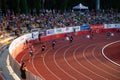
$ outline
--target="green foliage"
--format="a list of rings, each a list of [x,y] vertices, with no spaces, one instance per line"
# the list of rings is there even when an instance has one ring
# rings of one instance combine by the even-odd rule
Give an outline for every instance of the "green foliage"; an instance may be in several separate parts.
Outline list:
[[[20,0],[19,4],[20,8],[20,12],[22,13],[26,13],[24,14],[28,13],[28,9],[27,0]]]
[[[90,10],[92,9],[96,9],[96,0],[0,0],[0,7],[2,10],[6,10],[9,9],[15,12],[16,13],[20,12],[21,13],[26,13],[31,12],[35,9],[38,14],[40,10],[45,9],[54,9],[59,10],[72,9],[72,7],[80,3],[82,3],[84,5],[88,6]],[[120,5],[119,7],[120,0],[99,0],[101,1],[100,8],[103,9],[111,9],[111,8],[120,10]]]

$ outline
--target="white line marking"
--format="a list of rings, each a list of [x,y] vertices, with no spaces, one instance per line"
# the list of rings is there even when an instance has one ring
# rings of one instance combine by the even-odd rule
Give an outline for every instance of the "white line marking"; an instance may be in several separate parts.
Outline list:
[[[102,78],[107,80],[107,79],[98,74],[97,74],[93,71],[83,65],[77,60],[75,56],[75,52],[80,48],[78,47],[74,52],[74,58],[78,64],[82,66],[84,68],[89,71],[95,75],[96,75]]]
[[[32,60],[32,65],[37,74],[43,79],[41,80],[45,80],[43,76],[39,73],[34,64],[34,61],[33,61],[35,57],[35,56],[36,55],[38,55],[36,54],[34,55],[33,55]],[[40,49],[36,52],[37,53],[39,53]]]
[[[117,70],[108,65],[107,65],[101,61],[99,60],[100,59],[96,57],[95,54],[94,52],[93,56],[98,62],[101,62],[99,63],[107,67],[108,68],[120,73],[120,71]]]
[[[84,50],[83,55],[84,57],[88,62],[89,63],[96,68],[112,76],[119,79],[120,77],[117,76],[107,72],[104,70],[98,67],[89,61],[85,56],[85,50],[87,50],[87,48],[88,48],[93,45],[91,45],[87,46]],[[95,44],[94,43],[94,45],[95,45]]]
[[[58,65],[55,59],[55,56],[59,50],[67,46],[69,45],[67,45],[65,46],[63,46],[56,50],[56,51],[53,57],[55,63],[58,68],[67,75],[73,79],[75,80],[77,79],[68,73]]]
[[[34,52],[32,59],[32,64],[33,68],[38,75],[43,79],[41,80],[45,80],[44,79],[40,73],[39,75],[39,73],[35,67],[33,63],[34,57],[35,57],[35,53]],[[24,58],[24,57],[28,54],[27,53],[23,55],[21,59],[22,62]],[[40,51],[38,50],[36,53],[38,53]],[[30,71],[29,71],[29,72],[33,73]]]
[[[61,80],[56,74],[52,72],[52,69],[51,71],[45,62],[45,57],[47,53],[47,52],[51,49],[47,50],[43,58],[43,62],[48,71],[53,75],[59,80]]]
[[[67,49],[65,50],[64,55],[64,59],[65,61],[69,66],[71,68],[75,71],[83,76],[88,79],[93,80],[91,78],[84,74],[79,71],[70,65],[68,61],[66,60],[65,55],[69,48],[73,47],[72,45],[71,47],[70,47]],[[76,44],[79,45],[81,44]],[[81,47],[84,45],[80,46]],[[74,44],[74,46],[75,46],[75,45]]]
[[[120,64],[119,64],[115,62],[109,58],[104,54],[104,49],[109,46],[116,43],[120,42],[120,41],[116,41],[111,43],[110,43],[104,46],[102,50],[102,54],[107,60],[120,67]]]

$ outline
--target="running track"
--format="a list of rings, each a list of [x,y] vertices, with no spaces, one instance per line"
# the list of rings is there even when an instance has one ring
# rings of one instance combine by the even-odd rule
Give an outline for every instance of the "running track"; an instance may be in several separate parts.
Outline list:
[[[63,39],[61,39],[57,40],[57,46],[56,44],[54,51],[51,47],[51,41],[45,43],[47,47],[44,53],[46,55],[43,57],[41,57],[41,44],[38,44],[40,43],[34,45],[35,50],[34,55],[31,62],[28,62],[29,54],[28,55],[29,50],[27,49],[22,52],[18,55],[16,59],[18,62],[25,61],[27,65],[28,70],[39,76],[44,80],[120,80],[120,66],[118,66],[112,63],[102,55],[102,48],[107,44],[115,41],[120,40],[120,34],[115,33],[115,36],[111,37],[108,41],[106,38],[106,35],[103,33],[99,33],[101,34],[95,34],[93,39],[90,39],[86,38],[86,35],[82,35],[76,36],[75,35],[74,40],[70,45],[69,42]],[[120,63],[120,54],[118,54],[119,58],[117,57],[117,62]],[[108,56],[113,59],[116,58],[116,57],[112,57],[112,51],[110,56],[109,54]],[[110,52],[109,49],[105,49],[105,55],[106,53],[106,52]],[[116,52],[111,48],[113,51]]]

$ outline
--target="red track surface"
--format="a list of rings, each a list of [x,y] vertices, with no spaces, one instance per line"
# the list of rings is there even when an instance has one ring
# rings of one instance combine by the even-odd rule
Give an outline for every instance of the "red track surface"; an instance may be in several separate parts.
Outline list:
[[[35,52],[31,62],[28,62],[29,54],[29,50],[27,49],[19,54],[16,59],[19,61],[17,62],[26,61],[27,67],[30,71],[39,76],[43,79],[48,80],[120,80],[120,67],[112,63],[108,60],[102,55],[102,48],[107,44],[115,41],[120,40],[120,34],[115,33],[115,36],[111,37],[108,41],[106,38],[106,35],[103,33],[99,34],[95,34],[93,39],[89,39],[84,36],[86,35],[78,36],[74,37],[74,40],[70,45],[68,41],[60,39],[61,40],[57,40],[57,46],[56,44],[54,51],[51,47],[51,42],[47,42],[46,45],[47,47],[45,52],[44,53],[45,55],[42,59],[41,54],[41,44],[37,43],[39,44],[34,45],[36,51]],[[116,55],[113,56],[117,56],[117,62],[118,61],[120,61],[120,54],[116,54]],[[113,55],[111,51],[110,50],[111,54],[107,56],[110,57]],[[118,49],[113,49],[111,50],[115,52]],[[109,48],[104,50],[106,51],[104,52],[108,52]],[[110,58],[114,60],[116,57],[115,57]],[[120,45],[119,46],[120,48]],[[117,52],[118,53],[118,50]],[[120,50],[119,52],[120,53]]]

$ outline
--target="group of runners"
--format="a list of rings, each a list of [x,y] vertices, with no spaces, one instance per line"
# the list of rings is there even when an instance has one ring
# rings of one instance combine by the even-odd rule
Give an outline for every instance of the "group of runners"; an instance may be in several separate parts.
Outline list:
[[[31,62],[33,55],[34,52],[35,54],[35,50],[34,46],[35,48],[34,44],[30,44],[28,40],[26,40],[25,43],[26,48],[30,49],[29,50],[29,62]],[[41,57],[44,57],[45,53],[43,52],[46,50],[46,46],[45,41],[43,44],[41,41],[41,34],[39,34],[38,37],[38,41],[40,42],[41,46],[41,55],[40,53]],[[26,79],[25,70],[26,72],[25,68],[25,66],[26,68],[25,63],[23,63],[20,69],[22,74],[21,75],[21,76],[23,79],[24,80]],[[66,36],[65,41],[66,39],[69,43],[70,45],[73,41],[74,37],[70,34],[66,34]],[[56,39],[55,39],[51,41],[51,46],[53,50],[55,49],[56,41]],[[106,38],[109,39],[111,38],[109,37],[113,35],[114,37],[114,34],[110,32],[106,32]],[[94,34],[92,30],[90,32],[90,37],[89,38],[93,39]]]
[[[25,47],[29,49],[29,63],[31,61],[33,54],[35,51],[34,44],[29,43],[29,41],[27,39],[25,42]],[[38,34],[38,41],[40,42],[41,46],[41,57],[44,57],[44,51],[46,50],[46,46],[45,42],[41,42],[41,34]],[[67,33],[66,38],[68,38],[69,43],[72,43],[73,39],[73,36],[72,35],[68,35]],[[53,50],[55,49],[56,41],[54,38],[51,42],[51,46]]]
[[[90,29],[89,34],[88,36],[87,34],[87,38],[93,39],[95,31],[94,33],[94,30]],[[115,34],[109,31],[107,32],[106,33],[106,39],[110,39],[111,36],[115,36],[113,35]]]
[[[30,58],[29,56],[29,61],[31,61],[34,51],[35,53],[34,45],[30,44],[29,43],[26,39],[26,44],[28,49],[29,47],[29,52]],[[38,35],[38,40],[41,44],[41,57],[44,57],[44,52],[46,49],[46,45],[44,43],[46,42],[42,43],[41,40],[41,34]],[[70,43],[74,42],[73,41],[73,36],[71,34],[67,33],[66,36],[66,40]],[[55,38],[54,40],[52,40],[51,46],[54,51],[56,43],[56,42]],[[107,32],[106,34],[106,38],[109,39],[112,33],[111,32]],[[94,35],[93,30],[90,30],[90,37],[88,37],[92,39]]]

